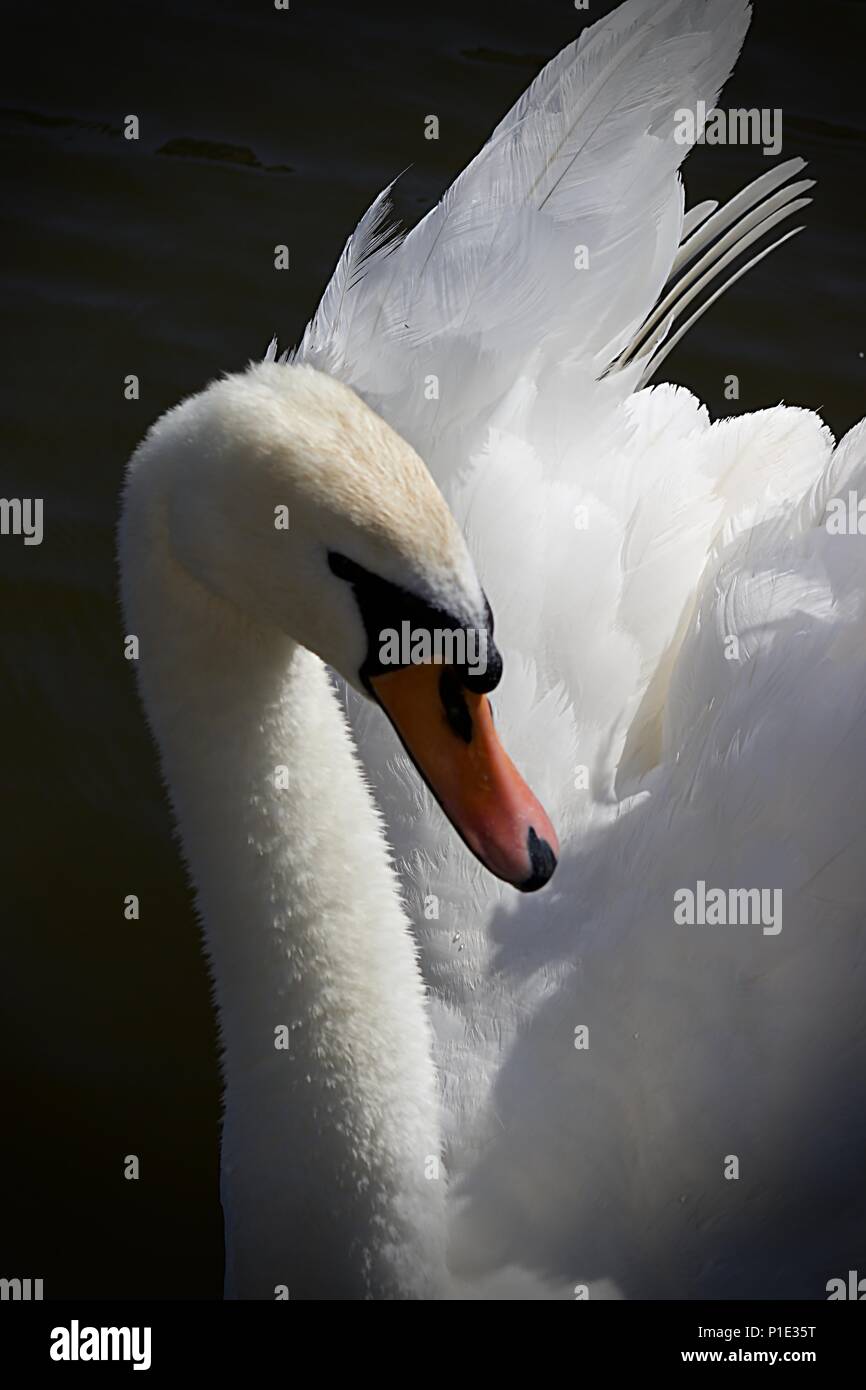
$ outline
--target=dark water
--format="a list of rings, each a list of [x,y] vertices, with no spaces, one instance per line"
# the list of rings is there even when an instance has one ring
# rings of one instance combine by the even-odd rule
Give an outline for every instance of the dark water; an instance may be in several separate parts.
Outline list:
[[[535,73],[585,22],[567,0],[514,4],[440,0],[428,7],[293,2],[287,15],[259,2],[25,6],[6,21],[0,143],[3,179],[5,364],[2,380],[2,496],[44,497],[47,535],[39,548],[2,537],[2,754],[6,819],[2,838],[3,1220],[0,1230],[0,1275],[44,1277],[47,1295],[219,1297],[223,1235],[217,1193],[218,1076],[213,1022],[195,922],[121,641],[112,538],[124,463],[148,423],[183,394],[261,354],[274,329],[287,344],[297,339],[348,233],[377,190],[409,164],[397,197],[402,218],[411,222],[440,194]],[[668,360],[663,376],[690,386],[719,415],[787,401],[819,407],[838,436],[864,413],[863,181],[866,144],[862,75],[866,15],[862,3],[759,0],[751,35],[723,105],[783,108],[786,156],[804,154],[820,182],[806,231],[726,296]],[[769,166],[759,149],[699,149],[686,163],[689,201],[728,196]],[[125,1154],[141,1156],[142,1181],[123,1181]],[[125,894],[141,895],[141,921],[123,920]],[[273,246],[290,245],[291,271],[273,270]],[[724,376],[739,374],[741,401],[723,400]],[[423,139],[424,115],[440,115],[441,140]],[[140,141],[121,138],[126,114],[140,116]],[[140,376],[141,400],[124,401],[123,377]],[[592,3],[593,20],[614,7]]]

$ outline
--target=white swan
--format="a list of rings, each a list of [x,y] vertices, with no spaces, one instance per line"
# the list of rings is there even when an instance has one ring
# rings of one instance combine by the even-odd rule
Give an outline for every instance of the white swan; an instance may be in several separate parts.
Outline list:
[[[550,1296],[565,1289],[642,1296],[823,1296],[827,1280],[854,1265],[866,1228],[857,1190],[864,1143],[862,1018],[866,707],[866,580],[859,535],[837,536],[823,524],[829,501],[864,486],[866,432],[861,425],[837,448],[816,415],[784,407],[718,423],[683,389],[640,390],[672,341],[671,324],[732,257],[804,204],[799,160],[776,167],[726,208],[703,205],[684,218],[674,111],[716,98],[748,27],[747,0],[631,0],[550,63],[439,205],[401,244],[384,232],[384,194],[361,223],[291,364],[269,360],[217,382],[158,421],[130,463],[120,542],[126,629],[140,636],[140,681],[203,919],[223,1037],[226,1102],[222,1167],[229,1295],[312,1297]],[[380,698],[465,840],[504,879],[539,887],[553,869],[552,849],[530,851],[529,825],[552,847],[555,833],[496,745],[481,692],[468,690],[447,719],[431,671],[376,674],[375,636],[407,615],[483,627],[488,616],[478,574],[491,598],[506,672],[495,697],[497,725],[560,831],[561,864],[545,891],[524,897],[479,865],[435,806],[368,693]],[[782,892],[782,926],[689,926],[675,921],[675,893],[697,885]],[[350,721],[387,828],[382,825],[323,661],[345,678]],[[453,725],[468,716],[476,734],[468,745]]]

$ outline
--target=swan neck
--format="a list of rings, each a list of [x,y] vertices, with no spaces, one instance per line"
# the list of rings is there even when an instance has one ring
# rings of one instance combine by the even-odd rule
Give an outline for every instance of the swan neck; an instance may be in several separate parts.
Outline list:
[[[141,641],[140,689],[157,742],[204,928],[224,1049],[225,1102],[221,1187],[226,1223],[226,1295],[262,1298],[433,1297],[443,1268],[444,1182],[439,1172],[439,1118],[430,1026],[410,928],[402,908],[379,817],[362,777],[344,717],[324,667],[316,657],[276,631],[261,631],[165,566],[154,574],[152,545],[138,569],[130,541],[123,581],[127,624]]]

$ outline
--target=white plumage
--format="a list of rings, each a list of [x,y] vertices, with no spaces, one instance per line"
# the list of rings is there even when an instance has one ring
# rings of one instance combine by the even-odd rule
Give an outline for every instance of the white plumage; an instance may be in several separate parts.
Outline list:
[[[636,389],[657,367],[691,291],[805,203],[800,161],[789,161],[719,212],[706,204],[684,219],[674,112],[716,99],[748,28],[748,0],[630,0],[550,63],[435,209],[401,242],[387,231],[387,195],[377,200],[352,238],[294,359],[345,381],[421,454],[462,529],[495,614],[506,674],[494,697],[498,729],[558,827],[563,850],[557,876],[541,895],[520,899],[472,860],[421,785],[380,712],[347,691],[347,710],[392,846],[427,985],[447,1178],[448,1279],[433,1291],[461,1296],[566,1296],[577,1283],[630,1297],[823,1297],[826,1281],[855,1266],[866,1230],[858,1189],[866,1126],[862,1104],[866,781],[866,580],[859,536],[832,536],[822,524],[829,498],[866,485],[866,424],[837,446],[814,413],[784,406],[716,423],[683,388]],[[676,925],[673,894],[701,880],[715,887],[782,890],[784,927]],[[723,1176],[730,1155],[740,1160],[737,1181]],[[243,1130],[234,1127],[235,1160],[242,1165]],[[575,1047],[575,1030],[586,1025],[589,1048]],[[671,275],[695,271],[669,295]]]
[[[567,1277],[610,1277],[630,1295],[821,1295],[832,1270],[832,1221],[816,1210],[835,1145],[853,1183],[864,1136],[851,1111],[820,1139],[809,1130],[824,1087],[843,1086],[835,1057],[856,1044],[862,983],[861,893],[839,865],[810,909],[806,887],[848,828],[859,839],[843,790],[863,765],[861,662],[828,671],[818,654],[841,639],[853,658],[864,608],[857,539],[829,538],[819,525],[832,471],[855,475],[866,466],[862,426],[834,455],[830,433],[811,412],[781,407],[714,425],[688,391],[665,386],[630,396],[631,376],[596,378],[648,316],[671,269],[684,267],[677,164],[685,151],[669,138],[673,111],[714,101],[745,36],[747,5],[626,4],[549,64],[438,207],[357,289],[364,302],[331,328],[329,363],[421,449],[466,535],[495,609],[508,665],[496,702],[500,728],[562,831],[568,849],[545,897],[516,904],[475,868],[411,778],[393,777],[393,735],[358,704],[359,742],[398,850],[434,1000],[439,1066],[452,1107],[454,1164],[474,1194],[460,1244],[472,1265],[484,1266],[482,1228],[495,1261],[528,1257]],[[673,889],[695,881],[784,888],[785,927],[777,940],[748,929],[672,927]],[[741,251],[752,197],[765,218],[800,208],[778,186],[804,166],[793,159],[730,204]],[[692,234],[692,262],[731,227],[723,209]],[[493,1087],[476,1166],[466,1152],[484,1087]],[[829,684],[847,693],[844,722],[828,718]],[[725,1154],[740,1153],[744,1174],[737,1184],[721,1178]],[[836,952],[824,952],[818,930],[838,913]],[[423,894],[441,893],[440,922],[424,922]],[[591,1050],[574,1052],[573,1028],[591,1022]],[[439,401],[424,399],[424,378],[439,369]],[[857,1248],[853,1230],[834,1256],[841,1268]],[[574,246],[588,246],[590,273],[574,270]],[[724,659],[726,636],[740,637],[740,661]],[[376,353],[364,352],[365,325],[376,323]],[[772,1222],[771,1267],[757,1257]],[[844,753],[825,763],[832,728]],[[573,789],[583,765],[591,787]]]

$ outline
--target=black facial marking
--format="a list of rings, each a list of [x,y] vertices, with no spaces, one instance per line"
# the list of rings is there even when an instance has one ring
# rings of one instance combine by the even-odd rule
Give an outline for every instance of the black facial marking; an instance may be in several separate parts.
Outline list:
[[[527,845],[532,870],[529,878],[517,886],[521,892],[534,892],[544,886],[550,879],[557,865],[556,857],[549,843],[538,836],[533,827],[530,827],[527,839]]]
[[[484,626],[487,632],[487,670],[480,672],[463,671],[463,684],[477,695],[487,695],[494,690],[502,679],[502,658],[493,639],[493,616],[485,593],[484,598],[485,622]]]
[[[456,629],[466,626],[454,617],[397,585],[374,574],[342,554],[329,550],[328,561],[332,573],[351,584],[367,635],[367,654],[359,672],[359,678],[372,696],[371,678],[398,669],[396,665],[383,665],[379,658],[381,634],[386,628],[400,631],[402,622],[409,621],[412,630]],[[452,668],[452,673],[459,676],[459,682],[476,693],[485,693],[498,685],[502,672],[502,659],[493,641],[493,618],[486,600],[485,628],[487,634],[486,669],[483,674],[471,674],[464,668]],[[471,717],[463,700],[463,722],[456,711],[456,696],[453,703],[455,709],[454,722],[449,712],[449,722],[462,739],[471,740]],[[469,736],[458,730],[464,727],[468,718]]]

